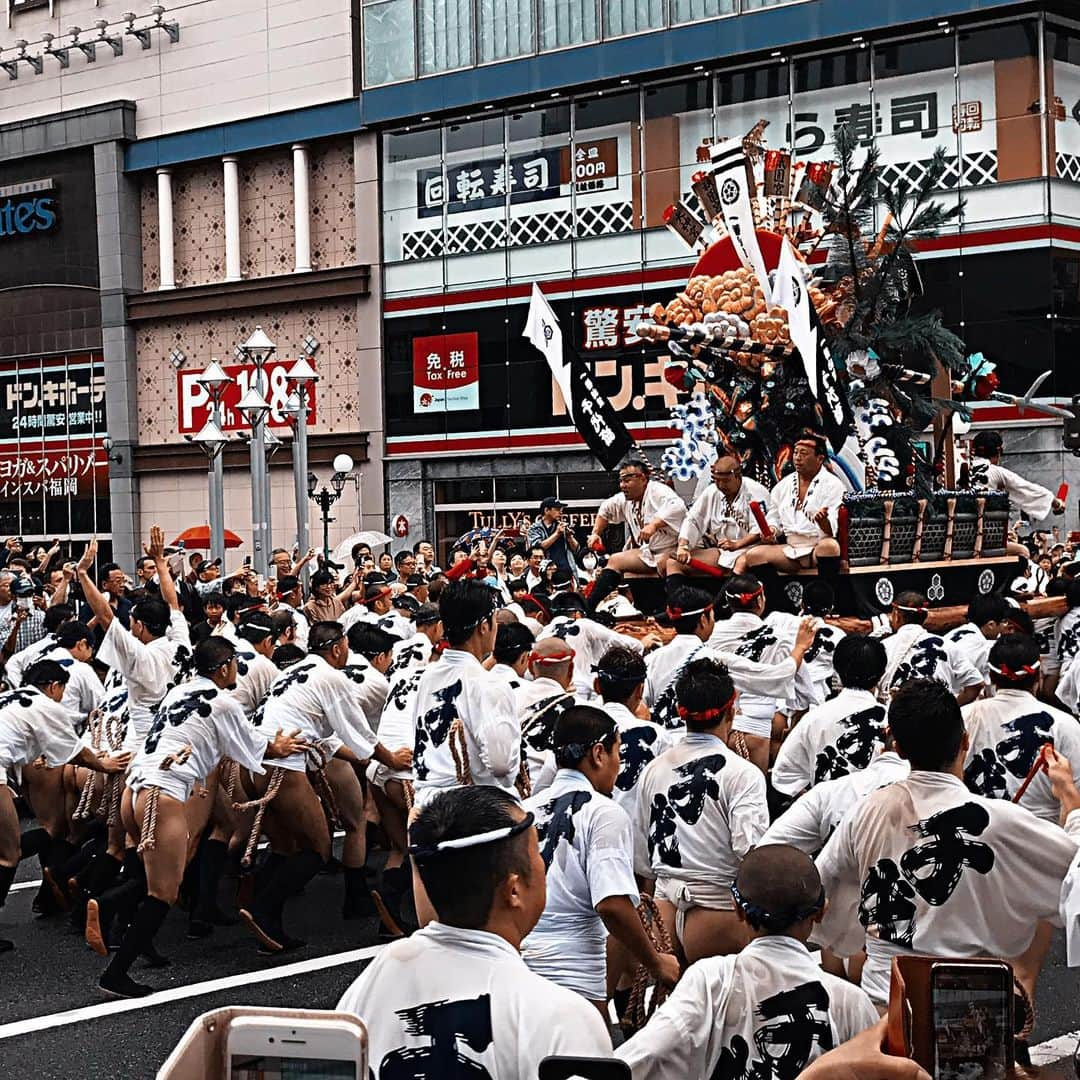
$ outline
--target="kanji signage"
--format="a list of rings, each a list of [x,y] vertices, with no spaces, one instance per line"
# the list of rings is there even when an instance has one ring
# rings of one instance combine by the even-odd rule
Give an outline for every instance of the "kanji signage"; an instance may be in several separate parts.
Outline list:
[[[419,414],[431,412],[473,410],[479,408],[479,352],[478,335],[474,332],[417,337],[412,341],[413,372],[413,411]]]
[[[108,454],[97,440],[80,440],[71,443],[35,441],[14,446],[0,443],[0,500],[72,498],[85,498],[97,491],[102,495],[107,492]]]
[[[177,377],[178,405],[178,431],[182,434],[197,434],[209,419],[210,409],[210,395],[198,381],[203,373],[198,370],[180,370]],[[295,365],[295,359],[281,359],[264,365],[264,396],[271,406],[267,422],[269,427],[284,428],[289,426],[284,409],[291,391],[287,376],[288,371]],[[226,366],[224,370],[232,380],[222,399],[222,431],[245,430],[249,425],[237,406],[241,398],[254,383],[256,369],[254,364]],[[316,422],[316,384],[310,386],[307,392],[309,407],[308,424]]]
[[[80,363],[46,362],[38,366],[24,364],[0,371],[0,443],[12,440],[104,434],[106,430],[105,397],[106,384],[103,364],[97,356]]]

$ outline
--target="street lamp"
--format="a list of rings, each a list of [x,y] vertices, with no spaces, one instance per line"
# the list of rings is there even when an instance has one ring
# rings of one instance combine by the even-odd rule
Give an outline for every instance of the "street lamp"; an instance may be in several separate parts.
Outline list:
[[[343,453],[336,456],[333,461],[334,472],[330,480],[330,489],[325,485],[319,490],[317,476],[312,472],[307,473],[307,493],[309,498],[316,503],[321,512],[323,528],[323,540],[324,556],[328,561],[330,556],[329,535],[329,525],[334,519],[329,516],[330,507],[340,498],[344,488],[351,478],[350,474],[354,466],[353,458]]]
[[[293,448],[293,473],[297,520],[297,543],[302,558],[310,546],[309,527],[309,514],[305,487],[308,473],[307,421],[311,391],[319,377],[307,359],[301,357],[286,374],[287,384],[293,388],[283,409],[294,431]],[[308,568],[305,562],[303,573],[305,586],[307,582]]]
[[[246,342],[237,348],[244,361],[254,364],[254,377],[248,390],[237,405],[252,427],[251,450],[251,464],[254,565],[258,574],[266,575],[268,571],[268,560],[271,532],[271,510],[265,436],[267,415],[271,408],[264,396],[267,388],[264,367],[276,350],[276,346],[263,331],[259,325]]]
[[[224,536],[223,453],[226,438],[221,429],[221,401],[232,380],[215,358],[195,381],[207,391],[211,401],[209,419],[200,432],[190,440],[199,444],[209,459],[208,477],[209,481],[210,555],[211,559],[224,558],[225,548]]]

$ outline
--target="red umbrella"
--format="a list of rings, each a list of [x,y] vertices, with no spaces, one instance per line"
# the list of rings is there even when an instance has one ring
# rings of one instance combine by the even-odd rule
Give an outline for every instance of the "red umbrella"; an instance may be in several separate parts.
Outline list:
[[[198,548],[207,549],[211,548],[210,528],[207,524],[185,529],[173,542],[173,546],[177,546],[182,542],[188,548]],[[226,549],[233,549],[241,547],[243,543],[242,538],[230,530],[224,529],[224,539]]]

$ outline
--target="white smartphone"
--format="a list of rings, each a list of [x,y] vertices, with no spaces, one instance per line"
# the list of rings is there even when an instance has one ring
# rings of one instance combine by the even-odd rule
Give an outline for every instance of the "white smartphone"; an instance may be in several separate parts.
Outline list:
[[[240,1016],[231,1021],[227,1038],[228,1080],[293,1080],[301,1077],[305,1080],[367,1080],[367,1060],[366,1043],[359,1031],[341,1020]]]

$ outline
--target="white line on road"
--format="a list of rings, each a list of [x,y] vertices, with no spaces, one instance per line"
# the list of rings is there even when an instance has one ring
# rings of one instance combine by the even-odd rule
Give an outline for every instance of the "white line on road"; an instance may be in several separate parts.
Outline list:
[[[1031,1061],[1034,1066],[1039,1066],[1051,1063],[1073,1055],[1080,1040],[1080,1031],[1076,1031],[1056,1037],[1030,1048]]]
[[[145,998],[130,1000],[117,1000],[52,1014],[12,1022],[0,1026],[0,1040],[118,1014],[145,1009],[177,1001],[274,980],[283,979],[350,964],[376,956],[387,945],[381,944],[364,948],[312,958],[260,971],[244,972],[216,979],[161,990]]]

